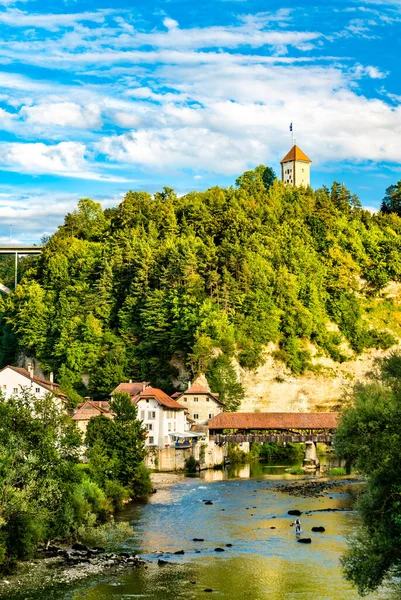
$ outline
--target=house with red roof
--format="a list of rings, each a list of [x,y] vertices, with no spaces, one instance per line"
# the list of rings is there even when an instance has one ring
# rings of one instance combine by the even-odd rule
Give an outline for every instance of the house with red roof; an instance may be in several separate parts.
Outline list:
[[[151,446],[157,446],[161,448],[169,447],[181,438],[186,438],[189,429],[186,418],[186,411],[185,407],[158,388],[147,387],[135,398],[134,402],[138,409],[138,417],[143,423],[148,433],[146,441],[146,445]]]
[[[111,392],[110,397],[117,393],[122,392],[128,393],[130,396],[132,401],[134,401],[140,393],[151,386],[150,382],[133,382],[131,379],[129,382],[125,382],[121,383]]]
[[[113,419],[113,415],[110,410],[109,403],[106,401],[95,401],[88,398],[84,403],[80,404],[74,412],[72,419],[77,425],[81,432],[85,435],[89,421],[92,418],[102,415],[108,418]]]
[[[188,411],[188,418],[193,420],[194,424],[199,425],[205,425],[211,419],[220,413],[221,413],[224,407],[224,403],[219,399],[219,395],[210,391],[207,386],[207,382],[204,384],[196,380],[192,385],[190,382],[188,389],[184,392],[178,392],[173,395],[173,398],[179,401]]]
[[[9,365],[0,370],[0,389],[4,398],[7,399],[13,396],[17,396],[21,394],[23,390],[29,390],[33,396],[39,399],[44,397],[50,393],[54,395],[62,406],[67,400],[67,396],[61,392],[60,385],[54,382],[52,372],[49,380],[39,377],[35,375],[33,363],[28,363],[28,369]]]

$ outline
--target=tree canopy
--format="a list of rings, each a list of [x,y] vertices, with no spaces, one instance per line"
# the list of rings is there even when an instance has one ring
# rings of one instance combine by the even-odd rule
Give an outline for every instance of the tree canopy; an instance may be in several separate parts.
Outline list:
[[[260,166],[239,176],[236,187],[217,187],[179,197],[168,187],[152,196],[144,191],[129,191],[117,207],[103,211],[99,204],[85,197],[46,244],[41,255],[29,261],[18,287],[0,306],[0,362],[3,366],[22,353],[37,357],[45,372],[53,371],[65,389],[104,399],[122,379],[146,380],[171,392],[173,379],[179,376],[188,379],[201,372],[211,375],[220,392],[237,403],[244,391],[227,384],[238,383],[235,368],[228,373],[235,358],[243,368],[254,369],[264,361],[264,350],[269,341],[277,344],[276,356],[298,374],[312,367],[310,346],[339,362],[370,347],[390,347],[400,333],[398,321],[388,316],[399,309],[388,301],[380,319],[372,321],[374,298],[391,281],[401,280],[401,218],[394,214],[373,215],[362,209],[357,197],[336,181],[330,189],[292,188],[279,182],[268,167]]]

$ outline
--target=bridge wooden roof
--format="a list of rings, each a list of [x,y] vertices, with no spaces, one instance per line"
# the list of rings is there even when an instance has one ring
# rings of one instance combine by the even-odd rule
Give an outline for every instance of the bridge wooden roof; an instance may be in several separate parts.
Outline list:
[[[225,412],[219,414],[211,419],[208,423],[209,430],[239,429],[242,430],[285,430],[292,429],[296,430],[309,429],[327,429],[329,430],[337,428],[338,417],[338,413],[333,412],[309,413],[277,413],[269,412],[249,413],[241,412],[233,413]]]

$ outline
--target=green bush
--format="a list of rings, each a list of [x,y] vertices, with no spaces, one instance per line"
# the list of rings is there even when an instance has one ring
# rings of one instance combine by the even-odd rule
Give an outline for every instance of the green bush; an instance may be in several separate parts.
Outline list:
[[[286,470],[289,474],[296,475],[303,475],[304,473],[304,469],[300,467],[293,467],[287,470]]]
[[[190,457],[185,460],[185,470],[189,473],[195,473],[198,471],[199,467],[199,463],[192,454]]]
[[[327,474],[331,476],[344,476],[347,474],[345,468],[333,468],[329,470],[328,470]]]
[[[88,526],[82,525],[77,532],[77,538],[84,544],[91,547],[103,547],[108,550],[112,550],[120,546],[129,539],[133,537],[133,530],[130,524],[126,522],[121,522],[117,523],[113,521],[97,526]]]
[[[121,485],[118,481],[112,480],[106,480],[104,487],[104,491],[106,496],[111,502],[114,510],[121,510],[124,504],[124,501],[130,499],[130,493],[128,489]]]
[[[33,514],[16,514],[7,523],[4,528],[6,536],[6,550],[8,560],[22,560],[32,557],[39,543],[44,540],[45,531],[44,524],[41,518]]]

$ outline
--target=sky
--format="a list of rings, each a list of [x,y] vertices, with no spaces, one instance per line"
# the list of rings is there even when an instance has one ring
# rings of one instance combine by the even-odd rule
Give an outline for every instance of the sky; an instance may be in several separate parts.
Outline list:
[[[242,172],[262,163],[280,173],[280,161],[293,145],[288,124],[292,123],[297,144],[311,159],[311,184],[314,188],[340,180],[359,196],[365,208],[378,209],[386,188],[401,178],[401,0],[274,0],[130,0],[99,0],[95,3],[84,0],[0,0],[0,242],[36,242],[55,231],[81,197],[90,197],[108,207],[118,204],[129,189],[155,192],[165,186],[173,187],[179,194],[216,185],[231,186]]]

